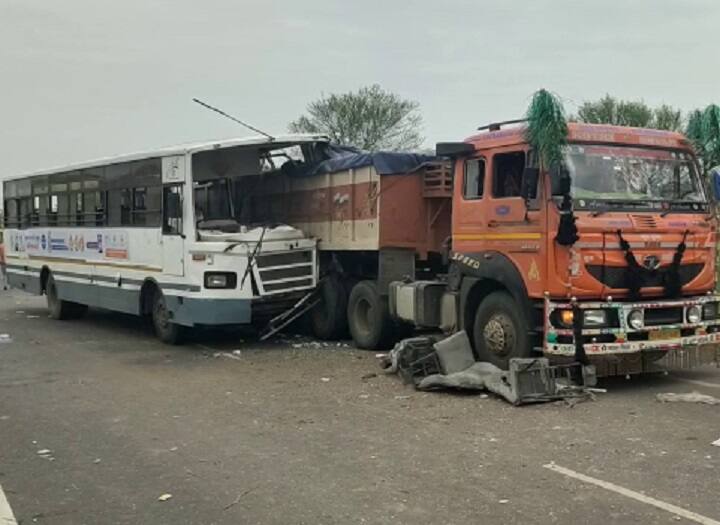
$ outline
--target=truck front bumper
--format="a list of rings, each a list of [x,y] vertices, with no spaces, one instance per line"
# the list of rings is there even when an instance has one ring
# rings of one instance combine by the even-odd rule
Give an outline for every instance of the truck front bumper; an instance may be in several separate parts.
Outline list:
[[[577,337],[587,357],[645,352],[665,352],[682,348],[693,347],[720,342],[720,295],[711,294],[672,300],[659,299],[655,301],[631,302],[617,302],[613,301],[560,303],[545,299],[543,353],[549,356],[576,356],[579,351]],[[558,312],[573,310],[573,324],[569,326],[561,324]],[[588,310],[593,310],[593,317],[605,317],[608,321],[600,326],[588,322]],[[688,311],[693,307],[701,311],[701,319],[695,323],[688,320]],[[642,318],[642,326],[632,327],[628,319],[631,313],[640,311],[633,316]],[[605,313],[598,316],[598,310]]]

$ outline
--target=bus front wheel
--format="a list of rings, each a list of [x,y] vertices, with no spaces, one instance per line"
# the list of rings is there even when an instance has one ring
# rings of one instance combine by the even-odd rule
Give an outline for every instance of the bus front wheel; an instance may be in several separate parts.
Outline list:
[[[164,296],[160,290],[156,290],[153,300],[152,313],[152,319],[154,328],[156,335],[162,342],[174,345],[182,344],[186,336],[187,328],[171,321],[171,315],[166,303]]]
[[[86,313],[87,309],[86,305],[63,300],[59,298],[57,287],[52,274],[48,274],[47,281],[45,287],[49,317],[56,320],[61,320],[72,319],[81,317]]]

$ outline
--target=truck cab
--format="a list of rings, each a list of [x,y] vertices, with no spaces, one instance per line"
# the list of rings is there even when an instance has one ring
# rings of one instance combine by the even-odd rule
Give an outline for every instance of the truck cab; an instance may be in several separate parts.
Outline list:
[[[679,133],[645,129],[570,123],[563,165],[551,171],[539,171],[537,157],[526,140],[524,126],[495,127],[466,139],[463,143],[438,145],[438,154],[449,154],[454,158],[451,265],[449,287],[457,296],[457,325],[468,332],[478,358],[505,366],[510,357],[526,357],[539,352],[556,360],[575,359],[597,363],[601,374],[629,373],[648,369],[649,363],[673,354],[690,352],[720,339],[720,311],[715,290],[716,222],[711,212],[690,142]]]

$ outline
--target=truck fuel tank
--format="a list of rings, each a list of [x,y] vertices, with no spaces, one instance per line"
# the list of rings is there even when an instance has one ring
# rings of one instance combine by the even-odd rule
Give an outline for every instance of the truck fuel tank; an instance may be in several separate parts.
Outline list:
[[[389,307],[391,316],[397,319],[414,324],[419,327],[438,327],[447,324],[447,317],[455,317],[443,311],[447,309],[449,302],[454,308],[454,301],[443,300],[445,295],[453,296],[447,293],[446,283],[439,281],[421,281],[407,282],[394,281],[389,284]]]

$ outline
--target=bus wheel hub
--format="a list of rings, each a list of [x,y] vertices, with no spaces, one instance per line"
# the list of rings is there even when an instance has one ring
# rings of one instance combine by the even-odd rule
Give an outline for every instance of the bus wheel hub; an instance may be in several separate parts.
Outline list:
[[[486,348],[491,352],[497,355],[506,355],[510,350],[514,343],[514,335],[511,320],[503,314],[496,314],[489,319],[483,331],[483,335]]]

